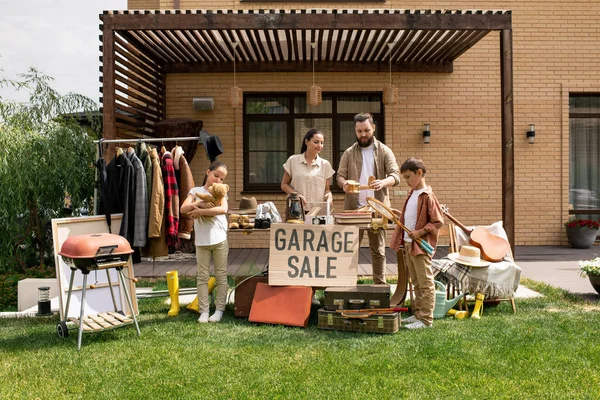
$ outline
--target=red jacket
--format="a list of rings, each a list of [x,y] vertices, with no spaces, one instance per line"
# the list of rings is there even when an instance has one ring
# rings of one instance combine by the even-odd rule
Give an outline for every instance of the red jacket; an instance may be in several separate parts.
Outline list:
[[[443,226],[444,222],[438,201],[433,192],[430,186],[427,186],[419,196],[417,204],[417,218],[415,230],[424,229],[428,233],[420,238],[425,240],[433,247],[435,252],[438,236],[438,230]],[[404,230],[397,225],[391,240],[390,247],[397,252],[404,243]],[[420,254],[427,254],[419,246],[416,241],[413,241],[410,250],[410,254],[414,256]],[[400,220],[404,225],[404,216],[409,199],[415,190],[411,190],[404,204]]]

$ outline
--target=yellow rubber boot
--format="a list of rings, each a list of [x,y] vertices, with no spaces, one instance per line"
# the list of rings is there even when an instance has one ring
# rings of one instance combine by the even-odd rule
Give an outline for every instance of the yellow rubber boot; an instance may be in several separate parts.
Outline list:
[[[454,309],[450,309],[447,314],[449,316],[453,316],[457,319],[461,320],[467,317],[468,314],[467,311],[461,311]]]
[[[187,307],[188,310],[193,311],[191,312],[199,313],[199,307],[198,296],[196,296],[192,302]],[[210,277],[208,281],[208,292],[210,295],[216,286],[216,278],[214,277]]]
[[[471,318],[474,319],[480,319],[480,316],[483,312],[483,305],[484,295],[480,293],[477,293],[476,298],[476,302],[475,304],[473,313],[471,314]]]
[[[168,312],[168,316],[177,316],[180,310],[179,297],[179,290],[178,271],[166,271],[168,289],[171,300],[171,307]]]

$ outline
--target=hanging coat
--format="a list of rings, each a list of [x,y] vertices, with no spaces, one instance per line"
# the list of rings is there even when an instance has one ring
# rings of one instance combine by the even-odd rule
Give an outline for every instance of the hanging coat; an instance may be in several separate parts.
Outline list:
[[[148,208],[150,204],[150,195],[152,192],[152,162],[148,152],[148,148],[145,142],[137,142],[135,149],[136,154],[142,163],[143,165],[146,176],[147,191],[149,203],[148,201]]]
[[[133,222],[134,226],[133,241],[133,246],[138,247],[144,247],[146,244],[148,220],[148,196],[147,191],[146,176],[142,162],[136,155],[134,149],[130,147],[130,148],[126,150],[125,154],[134,167],[134,178],[133,182],[134,190],[134,205]]]
[[[148,257],[168,256],[168,248],[165,237],[165,207],[164,186],[162,174],[162,169],[160,165],[159,156],[156,149],[150,149],[149,156],[152,163],[152,191],[150,196],[150,205],[148,227],[148,237],[146,253]]]
[[[180,210],[188,194],[191,190],[195,186],[192,173],[188,163],[184,155],[183,147],[177,146],[171,151],[174,158],[174,163],[175,173],[179,190],[179,204]],[[180,213],[179,220],[178,237],[184,239],[191,239],[191,234],[194,224],[194,220],[186,214]]]
[[[115,156],[106,167],[106,173],[107,191],[103,198],[102,208],[101,212],[110,214],[119,213],[123,213],[119,234],[127,239],[133,247],[133,240],[134,226],[133,222],[134,206],[134,170],[133,166],[126,156],[122,155]]]
[[[163,165],[162,169],[165,195],[165,234],[167,245],[171,246],[176,244],[178,240],[179,206],[179,193],[171,153],[167,151],[164,154],[162,159]]]

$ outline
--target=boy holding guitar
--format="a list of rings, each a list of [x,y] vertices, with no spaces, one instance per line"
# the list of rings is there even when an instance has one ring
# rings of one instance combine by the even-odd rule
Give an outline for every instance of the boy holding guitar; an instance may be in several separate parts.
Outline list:
[[[425,181],[426,168],[424,162],[420,159],[411,157],[402,164],[400,172],[411,189],[401,213],[397,212],[400,220],[408,229],[410,233],[406,232],[397,225],[391,241],[390,247],[397,252],[404,243],[404,252],[405,262],[408,267],[409,275],[414,285],[415,301],[413,308],[414,315],[401,321],[408,324],[406,329],[418,329],[431,327],[433,322],[433,312],[435,304],[435,289],[433,273],[431,265],[433,254],[429,255],[418,246],[416,239],[421,238],[426,240],[435,250],[438,236],[438,231],[444,224],[443,218],[438,201],[431,188]]]

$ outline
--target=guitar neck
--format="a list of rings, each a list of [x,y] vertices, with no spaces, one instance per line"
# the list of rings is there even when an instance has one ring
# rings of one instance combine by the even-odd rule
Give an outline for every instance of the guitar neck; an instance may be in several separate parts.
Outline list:
[[[445,217],[446,216],[454,223],[459,227],[468,235],[470,235],[472,231],[473,230],[470,230],[458,220],[448,213],[444,212]]]

